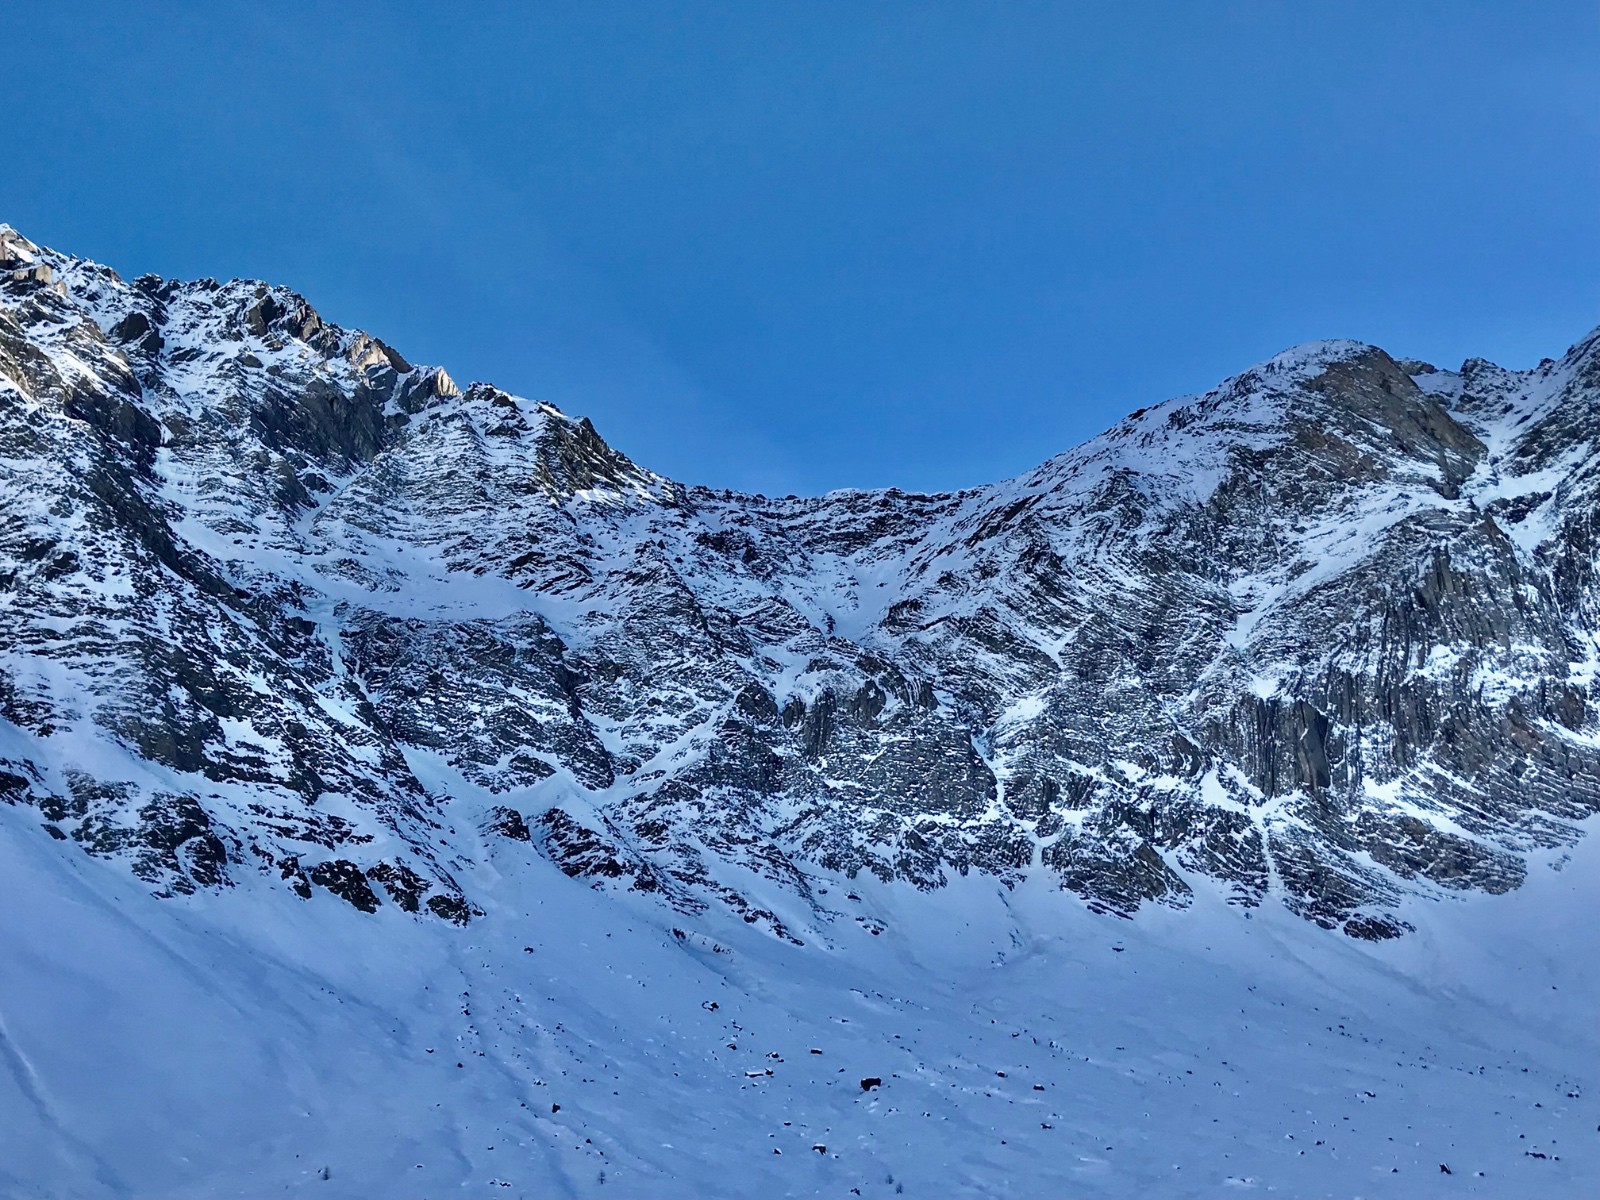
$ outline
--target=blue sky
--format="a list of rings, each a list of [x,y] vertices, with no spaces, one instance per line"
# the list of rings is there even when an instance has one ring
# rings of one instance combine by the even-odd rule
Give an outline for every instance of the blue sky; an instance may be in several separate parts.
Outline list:
[[[1102,429],[1133,408],[1195,390],[1299,340],[1349,335],[1452,366],[1470,354],[1528,366],[1600,323],[1600,5],[1583,3],[1364,2],[974,3],[166,4],[23,2],[6,10],[6,169],[0,173],[0,216],[37,240],[138,273],[263,277],[297,287],[332,320],[374,331],[412,357],[589,415],[618,448],[679,479],[774,493],[884,484],[937,491],[1012,475]]]

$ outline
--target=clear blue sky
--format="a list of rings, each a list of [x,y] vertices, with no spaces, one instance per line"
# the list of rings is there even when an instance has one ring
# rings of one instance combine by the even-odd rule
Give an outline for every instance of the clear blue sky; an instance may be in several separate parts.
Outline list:
[[[1133,408],[1209,384],[1298,340],[1349,335],[1452,366],[1469,354],[1527,366],[1600,323],[1600,6],[1592,0],[1083,3],[472,3],[92,3],[22,0],[7,6],[0,216],[37,240],[138,273],[265,277],[300,289],[332,320],[374,331],[412,357],[589,415],[616,446],[678,479],[778,493],[870,484],[937,490],[1011,475],[1093,434]]]

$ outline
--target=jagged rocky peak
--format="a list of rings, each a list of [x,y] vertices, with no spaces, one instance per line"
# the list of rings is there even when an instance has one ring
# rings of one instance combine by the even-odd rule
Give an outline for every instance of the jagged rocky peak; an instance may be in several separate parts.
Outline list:
[[[848,914],[830,883],[862,874],[930,890],[968,873],[1051,880],[1106,912],[1191,903],[1204,890],[1245,908],[1274,903],[1361,938],[1397,935],[1435,900],[1508,889],[1575,840],[1600,804],[1600,728],[1596,722],[1596,337],[1528,372],[1473,361],[1447,372],[1352,341],[1291,349],[1201,394],[1154,406],[1014,480],[944,495],[857,491],[782,500],[681,486],[635,463],[580,417],[408,361],[377,338],[331,324],[294,292],[256,282],[136,280],[4,232],[0,251],[0,786],[54,838],[115,862],[167,894],[262,880],[296,898],[471,920],[516,859],[544,855],[572,876],[690,911],[721,905],[783,938],[827,940]]]
[[[27,265],[35,261],[40,249],[8,224],[0,223],[0,266],[13,268]]]
[[[8,225],[0,225],[0,270],[7,281],[16,284],[52,285],[58,294],[64,294],[64,285],[55,280],[54,268],[49,262],[41,261],[39,248]]]

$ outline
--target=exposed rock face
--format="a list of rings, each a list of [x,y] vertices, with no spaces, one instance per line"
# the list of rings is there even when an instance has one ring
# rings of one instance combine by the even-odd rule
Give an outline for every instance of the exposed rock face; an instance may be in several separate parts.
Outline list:
[[[0,800],[33,806],[52,833],[176,893],[262,876],[296,895],[472,920],[471,869],[500,855],[547,854],[570,874],[691,909],[722,903],[780,936],[794,936],[775,908],[827,909],[820,876],[867,872],[927,889],[974,870],[1010,881],[1043,872],[1107,911],[1186,902],[1203,886],[1250,906],[1270,899],[1362,938],[1402,932],[1391,910],[1402,894],[1516,888],[1531,850],[1566,843],[1600,806],[1600,744],[1594,710],[1600,521],[1600,333],[1529,373],[1475,361],[1447,373],[1352,342],[1319,343],[1282,354],[1203,394],[1151,408],[1016,480],[952,495],[857,492],[786,501],[685,487],[643,469],[558,410],[412,365],[378,340],[325,323],[300,296],[258,283],[123,281],[107,268],[42,249],[7,229],[0,252]]]

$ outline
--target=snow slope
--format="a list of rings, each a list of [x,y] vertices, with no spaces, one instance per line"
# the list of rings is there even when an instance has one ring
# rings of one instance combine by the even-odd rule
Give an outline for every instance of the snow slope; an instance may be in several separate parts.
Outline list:
[[[1214,900],[1185,915],[1156,909],[1133,922],[1089,913],[1056,890],[973,879],[931,895],[877,882],[830,880],[883,934],[842,921],[821,941],[797,948],[724,918],[676,936],[661,907],[587,889],[539,862],[484,882],[488,914],[465,931],[337,906],[282,906],[266,887],[162,902],[84,857],[59,855],[36,826],[0,809],[0,883],[11,919],[0,926],[0,1110],[5,1116],[0,1192],[13,1197],[518,1196],[684,1197],[801,1196],[1212,1196],[1240,1190],[1297,1197],[1589,1196],[1600,1183],[1596,1096],[1594,862],[1542,868],[1519,894],[1414,918],[1418,935],[1376,945],[1331,937],[1275,908],[1248,915]]]

